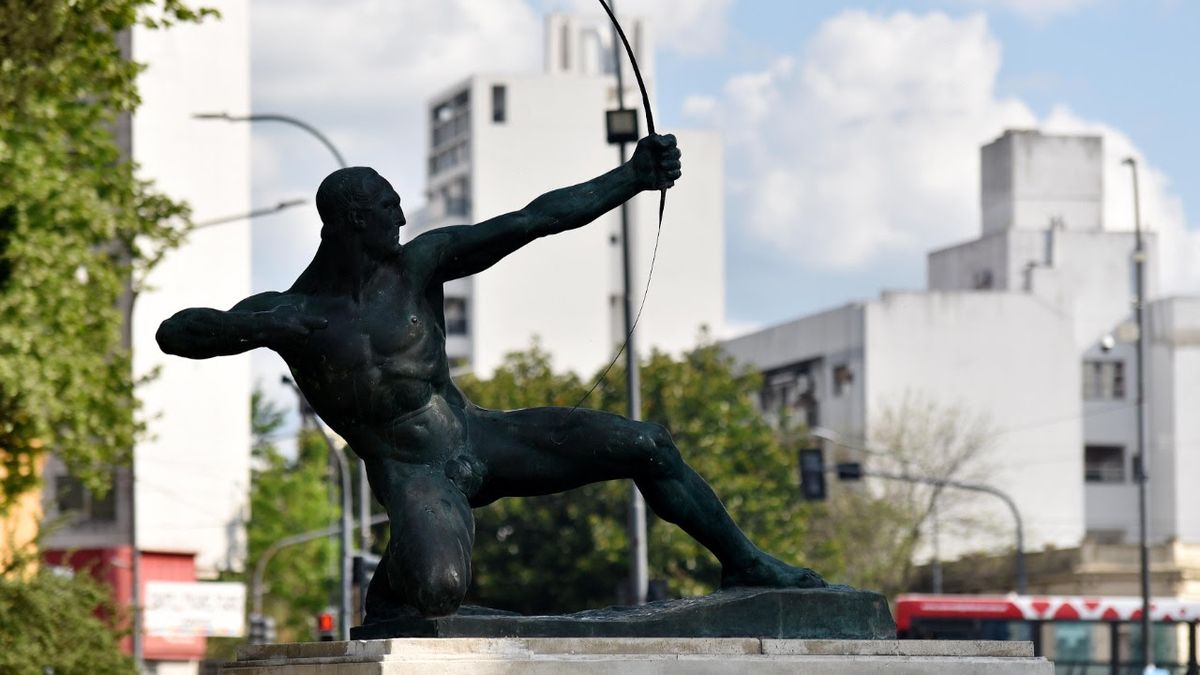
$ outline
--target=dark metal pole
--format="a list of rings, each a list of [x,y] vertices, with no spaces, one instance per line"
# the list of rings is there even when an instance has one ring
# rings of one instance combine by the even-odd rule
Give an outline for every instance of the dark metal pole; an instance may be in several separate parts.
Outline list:
[[[950,487],[989,494],[1001,499],[1009,509],[1013,516],[1015,524],[1016,546],[1015,564],[1016,572],[1016,589],[1018,594],[1023,595],[1027,593],[1027,574],[1024,553],[1023,521],[1015,503],[1008,494],[990,486],[944,479],[863,470],[863,476],[930,485],[938,487]]]
[[[1138,488],[1140,573],[1142,604],[1142,661],[1148,671],[1153,665],[1153,641],[1150,612],[1150,589],[1147,492],[1148,470],[1147,436],[1145,390],[1145,262],[1146,258],[1140,216],[1139,192],[1136,160],[1130,156],[1121,162],[1131,168],[1135,225],[1135,322],[1137,326],[1136,365],[1138,373],[1137,384],[1137,428],[1138,446],[1135,478]]]
[[[283,376],[282,381],[295,391],[300,400],[302,414],[312,420],[316,429],[322,437],[337,467],[341,501],[339,534],[340,546],[339,603],[339,630],[342,640],[348,640],[351,609],[351,588],[353,547],[351,540],[353,531],[352,516],[352,499],[350,483],[351,479],[347,460],[343,452],[338,448],[315,412],[309,405],[303,394],[290,378]]]
[[[623,202],[620,207],[623,280],[623,313],[626,336],[625,360],[626,372],[627,414],[630,419],[641,420],[640,375],[633,323],[632,246],[628,202]],[[639,605],[645,604],[648,586],[648,557],[645,501],[635,483],[631,482],[628,515],[628,534],[630,542],[630,604]],[[620,41],[614,26],[612,38],[618,109],[624,110],[622,62],[620,56]],[[626,143],[620,143],[618,147],[620,164],[626,162]],[[615,0],[608,0],[609,7],[616,14]]]
[[[279,202],[272,206],[252,210],[244,214],[238,215],[223,216],[191,224],[193,229],[197,229],[235,222],[277,213],[292,207],[301,205],[305,203],[305,199],[292,199]]]
[[[953,480],[882,472],[874,472],[864,470],[861,475],[865,476],[930,485],[937,487],[951,487],[971,491],[981,492],[995,496],[1004,502],[1014,517],[1016,544],[1015,560],[1017,593],[1024,595],[1027,591],[1027,574],[1024,553],[1023,520],[1015,503],[1008,494],[988,485],[962,482]],[[818,427],[809,430],[810,435],[853,449],[875,455],[890,456],[894,454],[847,442],[834,432]]]

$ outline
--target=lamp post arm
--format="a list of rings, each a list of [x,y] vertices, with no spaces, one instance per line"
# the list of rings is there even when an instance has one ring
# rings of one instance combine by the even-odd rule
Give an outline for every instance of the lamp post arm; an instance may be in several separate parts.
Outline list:
[[[348,165],[343,156],[329,138],[313,126],[297,118],[287,115],[273,113],[244,115],[231,115],[225,111],[220,113],[202,113],[192,116],[198,119],[221,119],[229,121],[276,121],[292,125],[305,131],[321,142],[331,153],[335,158],[340,168],[346,168]]]
[[[340,533],[340,525],[322,528],[284,537],[274,542],[263,551],[256,563],[251,582],[254,615],[262,615],[263,579],[268,563],[281,549]],[[367,521],[371,525],[377,525],[388,522],[388,515],[384,513],[377,513]]]
[[[1016,504],[1008,494],[991,486],[946,479],[864,470],[861,475],[866,476],[941,487],[950,487],[970,491],[980,492],[992,495],[1002,500],[1013,515],[1016,531],[1016,585],[1018,594],[1025,594],[1027,590],[1027,574],[1024,556],[1024,545],[1023,522]]]

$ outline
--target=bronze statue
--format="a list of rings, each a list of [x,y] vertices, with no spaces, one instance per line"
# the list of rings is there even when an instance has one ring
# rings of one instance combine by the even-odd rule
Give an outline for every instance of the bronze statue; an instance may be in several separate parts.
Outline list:
[[[390,515],[391,539],[367,593],[367,624],[413,610],[430,617],[455,613],[470,585],[474,524],[471,510],[503,497],[551,494],[602,480],[632,478],[657,516],[680,526],[713,553],[723,565],[722,586],[809,588],[827,586],[814,571],[787,565],[760,550],[739,530],[707,483],[685,463],[665,427],[598,411],[553,408],[495,411],[473,406],[451,380],[445,348],[442,283],[483,271],[534,239],[584,226],[643,190],[669,189],[682,173],[675,137],[651,135],[639,142],[629,162],[595,179],[540,196],[523,209],[476,224],[435,229],[401,245],[398,230],[406,222],[396,192],[375,170],[359,167],[337,170],[323,181],[315,199],[323,223],[321,243],[312,262],[288,290],[251,296],[227,311],[201,308],[183,310],[163,323],[156,336],[164,352],[197,359],[240,353],[263,346],[281,354],[311,406],[365,461],[372,490]]]

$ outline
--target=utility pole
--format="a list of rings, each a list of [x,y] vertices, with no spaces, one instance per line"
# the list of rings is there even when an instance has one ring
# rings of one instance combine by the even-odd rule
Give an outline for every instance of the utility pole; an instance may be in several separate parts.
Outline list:
[[[1142,631],[1142,657],[1146,673],[1153,672],[1153,641],[1150,612],[1150,587],[1148,533],[1147,485],[1148,481],[1147,426],[1145,391],[1145,266],[1146,256],[1141,225],[1137,168],[1136,160],[1131,156],[1121,162],[1131,168],[1135,227],[1135,249],[1133,258],[1135,267],[1135,321],[1137,328],[1136,354],[1137,382],[1137,427],[1138,447],[1135,464],[1135,479],[1138,489],[1140,574],[1142,605],[1141,627]]]
[[[340,512],[340,525],[337,529],[339,534],[339,607],[338,630],[342,640],[349,640],[349,633],[351,614],[351,591],[353,547],[351,539],[353,532],[350,482],[351,478],[348,462],[342,450],[337,447],[332,438],[296,384],[286,374],[281,381],[290,387],[298,395],[302,417],[308,417],[321,435],[336,466],[338,473],[341,503]]]
[[[635,336],[633,301],[631,228],[628,202],[623,202],[620,207],[623,284],[623,313],[626,338],[625,349],[627,416],[633,420],[641,420],[640,375]],[[648,557],[645,501],[635,483],[631,481],[627,525],[630,544],[629,590],[631,605],[645,605],[648,589]],[[633,121],[634,137],[636,142],[636,111],[628,111],[624,103],[623,71],[620,48],[620,40],[615,25],[612,30],[613,61],[616,78],[617,113],[622,116],[628,112]],[[619,165],[627,160],[626,150],[627,141],[623,138],[617,142],[619,153]],[[612,115],[610,114],[609,142],[613,142]],[[615,0],[608,0],[609,7],[615,15]]]

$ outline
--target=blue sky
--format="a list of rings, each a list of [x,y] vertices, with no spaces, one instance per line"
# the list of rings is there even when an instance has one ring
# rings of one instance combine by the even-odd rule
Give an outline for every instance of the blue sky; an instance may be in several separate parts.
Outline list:
[[[727,313],[733,330],[780,321],[819,309],[877,295],[881,288],[921,288],[926,250],[971,238],[977,231],[978,148],[1008,126],[1039,126],[1051,131],[1103,133],[1114,168],[1123,154],[1136,154],[1144,165],[1144,218],[1170,234],[1175,257],[1167,286],[1174,292],[1200,293],[1200,243],[1195,215],[1200,207],[1200,135],[1193,129],[1199,95],[1195,82],[1200,3],[1163,0],[964,0],[848,3],[753,0],[618,0],[618,10],[650,16],[658,36],[656,117],[662,130],[687,126],[720,129],[727,142]],[[599,12],[593,0],[345,0],[333,11],[321,0],[253,0],[253,105],[256,112],[283,112],[301,117],[324,129],[356,164],[372,165],[391,178],[410,209],[421,197],[424,102],[431,94],[472,72],[540,69],[542,13],[550,10]],[[255,126],[255,204],[310,195],[330,167],[323,149],[288,130]],[[316,247],[317,219],[311,204],[255,223],[255,291],[288,285]],[[1107,227],[1128,227],[1127,178],[1115,168],[1105,176],[1113,201],[1106,209]],[[278,365],[263,356],[255,364],[266,383]]]

